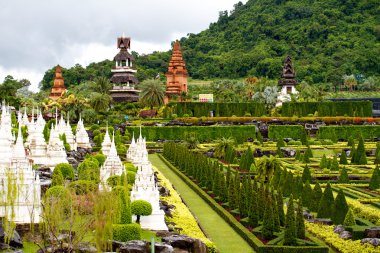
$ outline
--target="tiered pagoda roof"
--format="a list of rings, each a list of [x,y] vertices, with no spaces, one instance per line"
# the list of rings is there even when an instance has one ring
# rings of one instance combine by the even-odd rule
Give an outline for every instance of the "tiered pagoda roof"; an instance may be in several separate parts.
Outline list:
[[[288,55],[284,61],[284,65],[281,78],[283,79],[279,80],[279,85],[283,85],[281,86],[288,85],[296,85],[297,83],[297,81],[295,79],[296,75],[292,62],[291,57]]]
[[[188,74],[185,62],[183,58],[179,41],[177,40],[174,44],[172,56],[168,68],[168,72],[165,74],[167,78],[167,88],[166,93],[168,96],[175,95],[180,96],[182,92],[187,93],[187,82]]]
[[[60,65],[57,65],[55,73],[54,86],[53,84],[52,90],[49,97],[54,100],[57,99],[63,95],[63,94],[66,90],[64,83],[64,80],[62,75],[62,71]]]

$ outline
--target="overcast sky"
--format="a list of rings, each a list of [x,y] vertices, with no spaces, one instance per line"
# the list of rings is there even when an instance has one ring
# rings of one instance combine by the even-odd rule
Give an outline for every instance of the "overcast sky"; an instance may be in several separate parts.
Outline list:
[[[211,22],[217,22],[219,11],[230,10],[240,0],[58,0],[0,0],[0,84],[8,73],[18,79],[26,78],[31,81],[33,90],[35,90],[42,78],[45,71],[58,63],[65,67],[70,67],[77,63],[85,66],[92,62],[97,62],[106,59],[112,59],[117,52],[116,45],[116,38],[124,33],[127,36],[132,38],[131,49],[141,54],[156,51],[165,51],[170,49],[171,41],[185,36],[189,33],[197,33],[207,28]],[[243,4],[248,0],[242,0]]]

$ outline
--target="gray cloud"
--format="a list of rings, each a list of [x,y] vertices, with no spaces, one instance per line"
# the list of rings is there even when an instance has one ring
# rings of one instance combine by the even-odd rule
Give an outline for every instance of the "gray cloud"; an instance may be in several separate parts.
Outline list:
[[[3,0],[0,4],[0,68],[7,69],[21,69],[40,72],[58,63],[69,65],[73,65],[87,45],[96,44],[111,48],[115,48],[116,37],[124,31],[126,36],[132,37],[132,46],[140,49],[144,54],[165,46],[170,49],[170,42],[177,35],[185,35],[189,33],[195,33],[207,28],[210,22],[216,21],[220,10],[230,9],[239,0],[111,0],[13,0],[9,1]],[[134,44],[141,42],[141,46]]]

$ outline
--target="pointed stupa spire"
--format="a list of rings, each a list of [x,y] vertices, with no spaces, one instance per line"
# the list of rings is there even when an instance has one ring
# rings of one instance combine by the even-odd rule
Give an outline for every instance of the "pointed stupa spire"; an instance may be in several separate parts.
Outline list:
[[[17,140],[16,143],[13,148],[13,152],[12,159],[26,159],[25,149],[23,143],[23,139],[21,127],[21,124],[19,124],[18,132],[17,136]]]

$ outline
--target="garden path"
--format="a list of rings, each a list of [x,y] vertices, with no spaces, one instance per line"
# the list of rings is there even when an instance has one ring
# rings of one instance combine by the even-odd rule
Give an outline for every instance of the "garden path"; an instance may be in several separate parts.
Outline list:
[[[221,217],[195,192],[185,183],[159,158],[157,154],[152,155],[149,155],[149,159],[154,166],[173,184],[186,203],[189,208],[196,217],[203,228],[212,241],[214,242],[221,253],[231,253],[231,252],[248,253],[255,252],[244,239]]]

